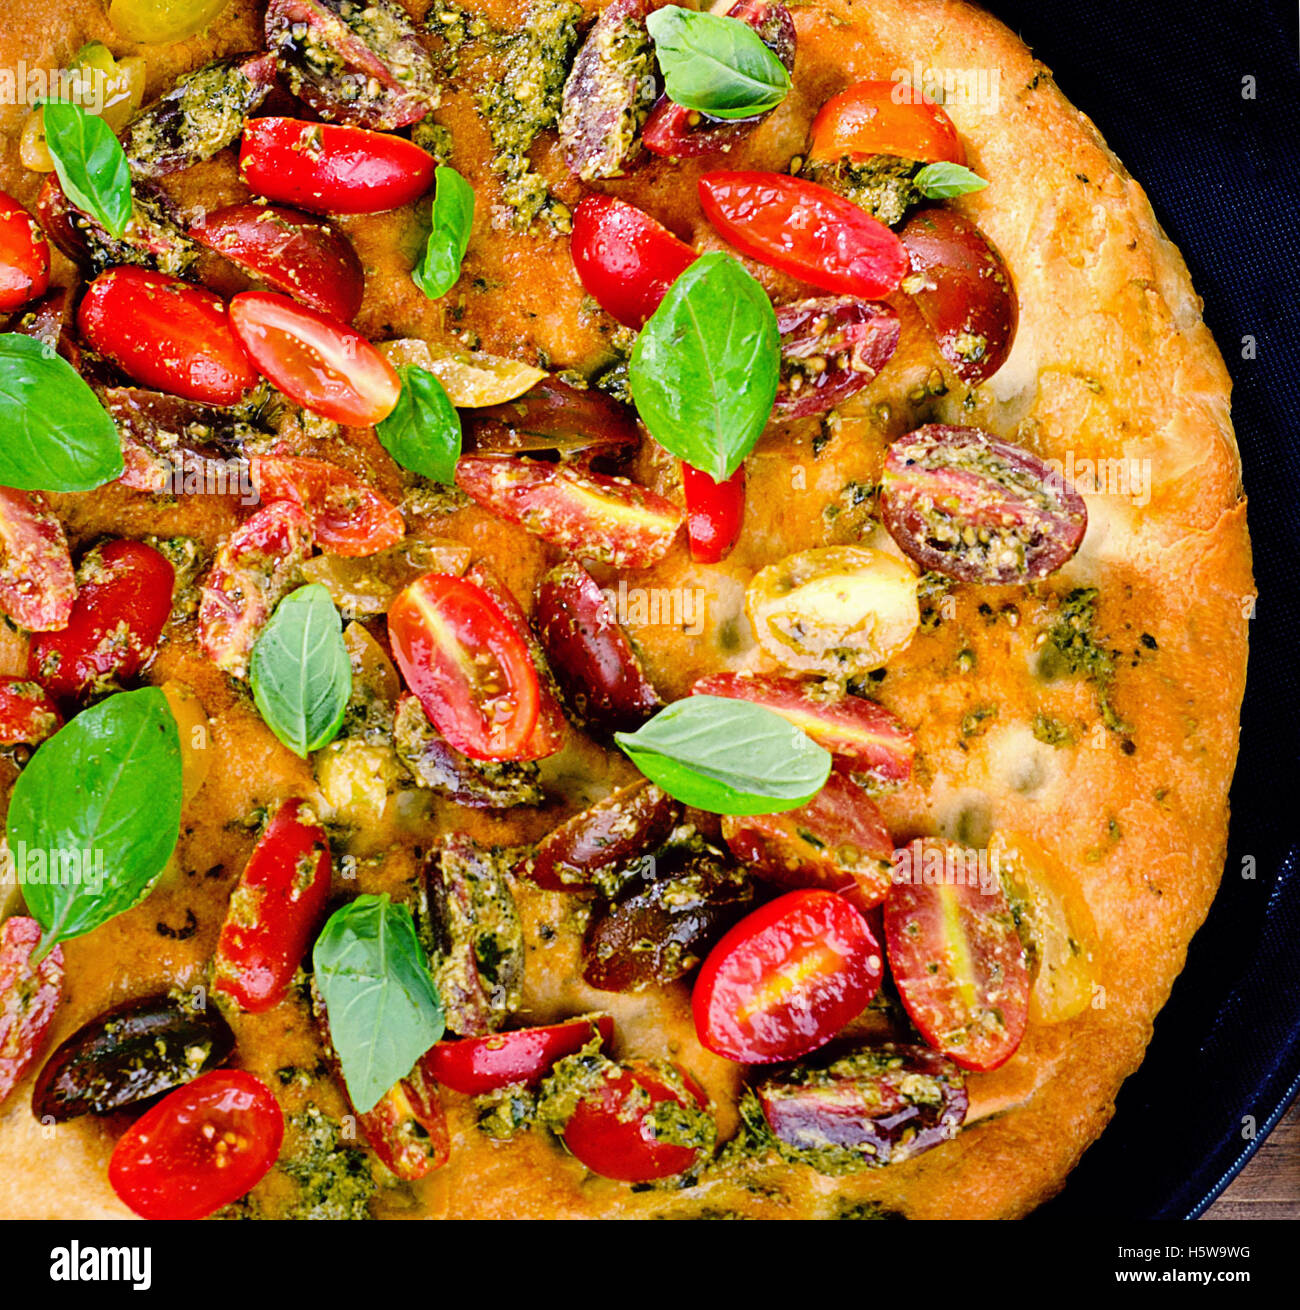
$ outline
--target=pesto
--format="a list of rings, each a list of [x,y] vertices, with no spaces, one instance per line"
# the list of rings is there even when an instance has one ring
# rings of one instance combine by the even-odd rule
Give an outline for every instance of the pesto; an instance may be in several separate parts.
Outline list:
[[[1102,721],[1108,729],[1121,735],[1131,730],[1110,701],[1116,663],[1115,653],[1102,645],[1096,635],[1096,610],[1099,593],[1096,588],[1078,588],[1066,595],[1061,603],[1056,620],[1046,633],[1046,641],[1039,655],[1037,669],[1039,676],[1049,680],[1064,676],[1082,676],[1094,685]]]
[[[915,176],[923,167],[922,163],[890,155],[877,155],[860,162],[844,159],[830,163],[802,160],[801,175],[842,195],[887,226],[894,226],[901,222],[908,209],[924,197],[915,184]]]
[[[376,1189],[366,1153],[361,1147],[344,1143],[341,1138],[340,1125],[313,1105],[309,1105],[304,1112],[290,1118],[290,1127],[301,1144],[296,1154],[280,1160],[278,1167],[299,1185],[299,1197],[282,1217],[292,1219],[358,1220],[371,1218],[369,1202]]]

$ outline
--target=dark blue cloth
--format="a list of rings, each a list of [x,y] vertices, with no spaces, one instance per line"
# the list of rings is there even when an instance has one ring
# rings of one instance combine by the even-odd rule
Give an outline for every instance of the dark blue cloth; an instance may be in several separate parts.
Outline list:
[[[1042,1217],[1179,1218],[1197,1214],[1251,1153],[1250,1126],[1261,1137],[1295,1093],[1300,1071],[1300,724],[1296,652],[1300,644],[1300,592],[1294,572],[1300,535],[1300,185],[1300,95],[1295,4],[1287,0],[1198,0],[1168,6],[1147,0],[988,0],[988,6],[1019,33],[1054,72],[1063,92],[1088,115],[1147,191],[1160,221],[1183,252],[1234,381],[1233,417],[1242,453],[1260,601],[1254,621],[1240,757],[1232,794],[1230,849],[1222,887],[1156,1030],[1146,1061],[1120,1094],[1116,1118]],[[1255,879],[1242,878],[1243,859],[1255,859]]]

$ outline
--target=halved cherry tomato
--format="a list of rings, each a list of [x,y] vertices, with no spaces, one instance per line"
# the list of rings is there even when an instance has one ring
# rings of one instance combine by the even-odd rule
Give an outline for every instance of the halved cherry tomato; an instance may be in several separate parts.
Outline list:
[[[914,734],[892,712],[876,702],[850,694],[828,694],[821,683],[794,678],[721,673],[696,681],[692,693],[748,700],[761,704],[790,720],[849,767],[850,771],[881,783],[902,784],[910,779],[914,749]]]
[[[826,890],[802,890],[785,894],[746,917],[725,935],[706,959],[695,985],[692,1000],[697,1035],[702,1044],[714,1053],[738,1062],[754,1064],[793,1060],[825,1044],[866,1007],[878,989],[884,971],[881,950],[861,913],[842,897]]]
[[[995,869],[981,862],[981,853],[943,839],[918,839],[896,855],[893,889],[884,907],[884,928],[891,973],[909,1016],[928,1043],[967,1070],[991,1070],[1006,1062],[1019,1046],[1026,1026],[1031,987],[1023,948],[1010,904]]]
[[[745,493],[745,474],[743,465],[726,481],[718,483],[708,474],[682,461],[681,466],[687,516],[687,527],[692,558],[702,563],[715,563],[721,560],[732,547],[739,535],[744,517]]]
[[[233,893],[217,944],[214,962],[214,986],[248,1013],[259,1013],[278,1003],[285,995],[323,913],[330,889],[331,863],[328,839],[304,801],[293,799],[282,803],[266,826]]]
[[[646,1182],[679,1175],[697,1164],[702,1152],[700,1147],[657,1141],[653,1113],[658,1104],[673,1103],[697,1114],[708,1114],[706,1095],[694,1080],[679,1067],[675,1070],[683,1085],[682,1091],[652,1064],[640,1061],[621,1066],[610,1063],[608,1073],[581,1095],[561,1134],[566,1147],[577,1159],[598,1175],[627,1182]]]
[[[308,514],[317,544],[328,553],[343,556],[369,556],[395,546],[405,535],[405,524],[397,508],[357,476],[327,461],[285,456],[254,456],[249,461],[253,479],[263,502],[291,501]]]
[[[0,610],[29,632],[62,629],[68,621],[77,594],[71,559],[62,523],[50,510],[39,494],[0,486]]]
[[[57,946],[34,966],[30,960],[44,934],[41,925],[33,918],[14,915],[0,924],[0,1104],[38,1057],[63,994],[64,966],[62,947]]]
[[[348,325],[276,293],[248,292],[235,296],[230,305],[230,323],[259,370],[296,403],[328,419],[358,427],[372,426],[388,416],[396,405],[402,384],[392,365],[363,336]]]
[[[558,1059],[579,1052],[597,1033],[605,1045],[612,1041],[614,1028],[613,1017],[603,1015],[579,1018],[552,1025],[496,1033],[486,1036],[439,1042],[423,1057],[419,1067],[435,1081],[465,1095],[479,1095],[513,1084],[535,1084],[541,1080]]]
[[[370,1111],[357,1114],[357,1120],[368,1143],[382,1162],[396,1177],[406,1181],[415,1181],[446,1164],[451,1152],[448,1125],[437,1087],[418,1064],[411,1075],[391,1088]]]
[[[241,177],[253,191],[272,200],[319,212],[344,213],[374,213],[393,209],[416,200],[428,190],[433,180],[435,161],[431,155],[403,138],[351,126],[316,123],[281,117],[266,117],[249,120],[244,126],[239,165]]]
[[[586,291],[611,315],[629,328],[640,329],[658,306],[672,283],[698,257],[698,253],[643,211],[626,202],[605,195],[589,194],[580,201],[574,213],[571,250],[574,267]]]
[[[109,1164],[109,1180],[118,1197],[142,1218],[176,1220],[201,1219],[245,1195],[270,1171],[278,1156],[284,1133],[283,1113],[268,1087],[255,1076],[239,1070],[213,1070],[172,1092],[142,1116],[117,1143]]]
[[[188,228],[189,236],[272,286],[320,312],[349,322],[360,308],[364,292],[364,270],[350,242],[325,221],[278,206],[243,203],[208,212]]]
[[[814,119],[810,134],[809,158],[821,162],[835,162],[845,157],[858,163],[882,154],[925,163],[941,161],[965,164],[965,152],[953,122],[941,105],[921,102],[917,91],[901,104],[896,98],[900,83],[888,81],[865,81],[854,84],[827,101]]]
[[[0,678],[0,745],[35,744],[50,736],[62,726],[62,717],[45,689],[31,679],[10,676]]]
[[[397,595],[388,612],[388,631],[393,655],[405,681],[439,731],[457,749],[475,759],[515,760],[524,758],[537,722],[540,696],[538,677],[525,640],[494,600],[476,584],[452,575],[427,573]]]
[[[108,357],[133,379],[150,388],[215,405],[233,405],[258,381],[252,361],[232,330],[225,303],[212,293],[172,277],[130,265],[105,271],[91,283],[78,312],[79,331],[94,349]]]
[[[710,222],[731,245],[746,255],[819,288],[877,299],[896,289],[908,270],[907,254],[897,235],[857,206],[816,183],[779,174],[756,172],[717,172],[704,175],[699,182],[700,201]]]
[[[683,512],[666,498],[624,478],[582,472],[572,467],[515,457],[467,456],[457,461],[456,484],[479,504],[576,555],[628,568],[648,567],[668,551],[684,520]]]
[[[50,260],[49,246],[36,222],[24,207],[6,193],[0,191],[0,312],[8,312],[43,294],[48,287]]]
[[[94,549],[81,561],[81,585],[67,625],[61,630],[36,634],[29,649],[29,675],[39,680],[56,699],[70,701],[119,684],[135,676],[152,654],[171,611],[175,572],[170,562],[157,550],[139,541],[115,540]]]

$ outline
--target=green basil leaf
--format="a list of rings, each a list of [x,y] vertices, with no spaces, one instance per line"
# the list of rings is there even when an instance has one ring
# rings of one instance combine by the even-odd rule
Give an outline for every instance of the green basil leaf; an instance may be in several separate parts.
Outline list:
[[[130,170],[123,148],[108,124],[98,116],[86,114],[82,106],[65,102],[48,100],[43,103],[43,117],[46,140],[60,184],[72,204],[96,219],[115,237],[122,238],[134,212]]]
[[[43,925],[42,953],[57,943],[83,935],[137,904],[147,893],[173,853],[179,833],[182,793],[179,731],[164,694],[155,687],[114,694],[82,712],[38,747],[14,785],[6,823],[6,837],[28,910]]]
[[[0,334],[0,427],[5,435],[0,444],[0,485],[26,490],[67,492],[92,490],[121,476],[124,466],[117,427],[96,396],[72,367],[37,338],[15,333]]]
[[[938,161],[926,165],[914,176],[913,183],[923,196],[929,199],[944,199],[981,190],[988,186],[988,182],[964,166],[946,161]]]
[[[351,692],[352,673],[349,657],[342,638],[340,617],[326,588],[318,583],[301,586],[282,600],[251,651],[249,674],[254,700],[263,719],[283,744],[303,758],[330,742],[338,732]]]
[[[751,450],[770,417],[780,374],[780,339],[775,313],[764,289],[733,257],[719,251],[702,256],[679,276],[637,338],[630,358],[629,379],[635,406],[653,438],[668,451],[720,481],[731,476]]]
[[[312,951],[315,981],[326,1007],[332,1043],[339,1058],[349,1095],[358,1113],[367,1113],[393,1086],[409,1075],[417,1060],[444,1034],[443,1007],[424,952],[419,943],[409,908],[392,903],[386,895],[362,895],[332,914]]]
[[[830,774],[832,755],[778,713],[751,702],[698,694],[672,703],[633,733],[615,733],[615,740],[646,777],[685,804],[719,814],[744,815],[773,813],[800,807],[818,794]]]
[[[435,171],[435,192],[432,208],[432,226],[421,263],[412,272],[412,278],[428,298],[436,299],[446,294],[460,278],[461,265],[469,243],[475,204],[474,188],[454,169],[440,164]]]
[[[396,369],[403,384],[397,404],[389,416],[378,424],[376,430],[380,443],[400,466],[441,483],[452,484],[462,445],[461,421],[442,384],[432,372],[415,365],[401,365]]]
[[[669,98],[677,104],[722,119],[746,118],[770,111],[782,102],[791,87],[790,76],[782,63],[751,27],[741,20],[669,5],[650,13],[647,21]]]

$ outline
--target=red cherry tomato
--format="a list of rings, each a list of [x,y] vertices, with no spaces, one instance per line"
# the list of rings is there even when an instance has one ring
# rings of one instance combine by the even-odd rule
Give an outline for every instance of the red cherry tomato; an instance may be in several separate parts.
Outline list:
[[[699,183],[701,203],[710,222],[729,243],[744,254],[821,289],[877,299],[896,289],[908,271],[907,253],[896,235],[853,203],[815,183],[779,174],[756,172],[720,172],[703,175]]]
[[[1027,1020],[1031,984],[1012,910],[995,869],[984,868],[984,883],[980,881],[979,853],[942,839],[918,839],[896,855],[893,887],[882,913],[891,973],[908,1014],[926,1041],[966,1070],[991,1070],[1006,1062],[1019,1046]]]
[[[54,733],[62,724],[62,719],[53,701],[41,686],[30,679],[10,676],[0,678],[0,745],[37,744]]]
[[[263,502],[290,501],[308,513],[317,544],[328,553],[343,556],[368,556],[390,548],[405,536],[405,525],[399,510],[361,479],[328,461],[295,457],[255,456],[250,459],[252,477]]]
[[[324,221],[282,207],[247,203],[233,205],[209,212],[189,227],[189,237],[227,258],[252,275],[322,313],[349,322],[360,308],[364,291],[364,271],[350,242]]]
[[[537,722],[540,700],[538,676],[524,637],[513,627],[499,606],[477,585],[455,575],[427,573],[408,586],[393,601],[388,612],[388,631],[393,655],[410,690],[416,695],[429,718],[452,746],[474,759],[524,759]]]
[[[37,223],[24,207],[6,193],[0,191],[0,312],[8,312],[43,294],[48,287],[50,260],[49,246]]]
[[[42,937],[41,925],[30,917],[14,916],[0,924],[0,1104],[34,1062],[39,1053],[63,994],[64,966],[62,948],[57,946],[34,966],[30,960]]]
[[[17,625],[33,632],[61,629],[67,624],[76,596],[74,573],[62,522],[50,510],[39,494],[0,486],[0,611],[8,615]]]
[[[825,1044],[869,1003],[879,986],[884,968],[880,949],[862,915],[845,898],[823,889],[788,892],[746,917],[718,942],[700,970],[692,1000],[697,1035],[702,1044],[715,1053],[737,1062],[754,1064],[793,1060]]]
[[[272,200],[319,212],[344,213],[374,213],[393,209],[416,200],[428,190],[433,181],[435,162],[431,155],[403,138],[346,125],[312,123],[284,117],[263,117],[245,122],[239,160],[240,175],[251,190]]]
[[[586,291],[611,315],[627,326],[638,330],[653,313],[676,278],[698,257],[697,252],[643,211],[623,201],[605,195],[589,194],[581,200],[574,213],[571,250],[574,266]]]
[[[563,1131],[563,1141],[571,1153],[592,1171],[608,1178],[629,1182],[646,1182],[679,1175],[696,1164],[700,1149],[656,1141],[651,1110],[663,1101],[689,1105],[677,1088],[648,1063],[636,1062],[625,1066],[610,1066],[614,1073],[580,1098]],[[688,1093],[701,1111],[707,1108],[707,1096],[685,1071],[680,1070]]]
[[[225,303],[212,293],[172,277],[133,266],[119,266],[100,275],[89,286],[78,313],[78,325],[87,342],[141,385],[205,403],[234,405],[257,381],[256,369],[231,328]]]
[[[739,535],[743,521],[745,498],[745,476],[743,464],[727,481],[718,483],[711,476],[682,461],[681,466],[686,507],[689,541],[692,558],[699,562],[714,563],[720,561],[733,546]]]
[[[363,336],[348,325],[276,293],[248,292],[235,296],[230,305],[230,324],[260,371],[294,402],[336,422],[359,427],[372,426],[391,414],[400,393],[400,380],[392,365]]]
[[[331,883],[331,863],[327,836],[303,801],[293,799],[281,804],[265,828],[241,876],[219,936],[214,963],[214,987],[232,998],[245,1012],[260,1013],[282,1000],[324,911]]]
[[[421,1068],[435,1081],[465,1095],[479,1095],[513,1084],[539,1082],[559,1058],[579,1052],[598,1031],[603,1044],[612,1041],[614,1026],[611,1016],[601,1015],[594,1019],[580,1018],[553,1025],[496,1033],[486,1036],[439,1042],[423,1058]]]
[[[865,81],[854,84],[827,101],[814,119],[810,134],[809,159],[821,162],[834,162],[844,158],[860,162],[881,154],[921,162],[946,161],[964,165],[965,152],[952,120],[940,105],[911,101],[921,93],[903,87],[909,98],[901,103],[896,99],[901,84],[888,81]]]
[[[73,700],[133,678],[152,654],[171,611],[174,568],[160,552],[139,541],[115,540],[93,550],[81,564],[82,582],[68,623],[62,630],[37,634],[29,647],[29,672],[58,700]]]
[[[268,1173],[277,1159],[284,1134],[283,1113],[269,1089],[258,1078],[239,1070],[213,1070],[172,1092],[140,1118],[117,1143],[109,1164],[109,1180],[118,1197],[137,1214],[146,1219],[173,1220],[201,1219],[243,1196]]]
[[[391,1088],[370,1111],[357,1115],[357,1120],[368,1143],[385,1166],[397,1177],[406,1181],[414,1181],[443,1166],[450,1157],[450,1136],[444,1110],[436,1087],[418,1064],[411,1075]]]

